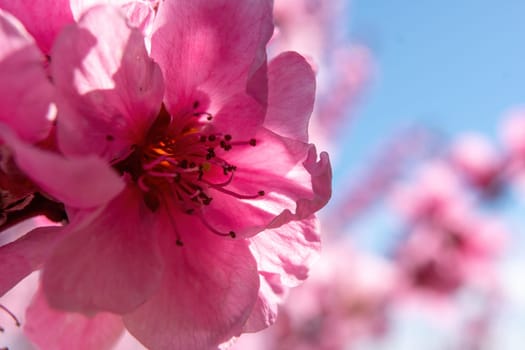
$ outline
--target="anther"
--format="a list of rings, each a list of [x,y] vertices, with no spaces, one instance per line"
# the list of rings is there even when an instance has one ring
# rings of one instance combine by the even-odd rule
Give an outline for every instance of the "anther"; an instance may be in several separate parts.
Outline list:
[[[236,235],[234,231],[230,231],[229,234],[231,238],[236,238]]]
[[[198,108],[200,104],[199,101],[194,101],[193,105],[193,109],[197,109]]]
[[[177,238],[176,241],[175,240],[177,246],[182,247],[184,245],[182,241],[181,240]]]
[[[256,139],[252,139],[254,138],[250,139],[249,144],[252,146],[256,146]]]
[[[258,192],[259,197],[260,196],[264,196],[265,195],[265,191],[262,191],[262,190]]]
[[[213,135],[209,135],[208,138],[209,141],[212,142],[216,140],[216,136],[212,134]]]
[[[229,134],[226,134],[224,137],[224,138],[226,141],[230,141],[232,138],[233,137]]]

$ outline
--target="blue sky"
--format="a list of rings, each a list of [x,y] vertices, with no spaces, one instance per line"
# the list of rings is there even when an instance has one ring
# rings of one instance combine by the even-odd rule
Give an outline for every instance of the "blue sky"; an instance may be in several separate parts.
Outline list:
[[[366,166],[366,161],[395,130],[416,121],[451,136],[474,129],[496,138],[502,114],[513,106],[525,105],[525,0],[492,1],[486,0],[353,0],[347,31],[351,37],[369,47],[376,62],[377,74],[346,132],[344,140],[345,158],[335,165],[336,185],[344,182],[349,174]],[[522,332],[525,309],[525,284],[522,276],[524,231],[522,226],[525,201],[519,206],[510,202],[498,212],[508,216],[514,235],[512,242],[520,246],[518,255],[510,252],[502,263],[503,282],[516,297],[507,304],[511,308],[503,313],[486,349],[509,350],[522,349],[525,339]],[[396,323],[398,328],[394,337],[387,340],[385,349],[413,350],[423,343],[432,343],[438,349],[444,348],[442,333],[429,334],[421,326],[414,332],[414,320]],[[397,229],[390,217],[372,216],[353,229],[364,234],[353,237],[365,248],[388,242]],[[414,339],[414,333],[421,333],[426,339]]]
[[[368,156],[375,145],[398,127],[416,120],[451,135],[467,130],[476,130],[495,135],[501,114],[510,107],[525,104],[525,1],[519,0],[494,1],[476,0],[353,0],[351,8],[348,30],[352,38],[370,47],[376,62],[377,72],[347,134],[345,146],[348,157],[345,161],[346,166],[355,166]]]

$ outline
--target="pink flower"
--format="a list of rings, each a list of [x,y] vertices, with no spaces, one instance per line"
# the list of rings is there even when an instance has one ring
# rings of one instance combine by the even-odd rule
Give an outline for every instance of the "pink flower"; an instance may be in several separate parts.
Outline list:
[[[119,12],[110,7],[92,7],[73,25],[65,28],[53,43],[50,70],[57,92],[58,111],[57,138],[61,155],[39,150],[6,133],[4,137],[13,149],[18,165],[49,195],[63,202],[70,218],[69,226],[36,230],[0,250],[10,266],[16,257],[27,263],[15,275],[6,271],[9,276],[0,286],[9,289],[21,276],[43,264],[43,292],[53,308],[90,314],[101,311],[121,315],[125,327],[146,346],[155,349],[209,349],[245,331],[258,331],[273,322],[282,291],[306,278],[309,266],[319,251],[319,236],[314,214],[329,199],[331,173],[327,155],[322,153],[318,162],[315,147],[307,143],[307,127],[315,92],[314,73],[299,54],[285,52],[266,64],[265,45],[273,30],[270,1],[237,2],[222,0],[168,1],[161,2],[153,26],[150,59],[141,31],[129,26]]]
[[[423,165],[414,182],[400,186],[394,196],[396,208],[404,215],[408,223],[408,235],[398,248],[397,257],[402,279],[402,295],[418,294],[438,301],[448,298],[461,288],[471,285],[491,284],[490,277],[494,260],[502,250],[506,234],[503,226],[499,221],[481,214],[476,211],[471,199],[460,185],[458,175],[443,162],[436,161]]]
[[[471,185],[489,195],[496,195],[500,189],[502,179],[500,178],[504,169],[504,161],[495,148],[486,138],[479,134],[473,133],[466,133],[456,140],[451,148],[450,154],[451,160],[457,171],[461,173]]]

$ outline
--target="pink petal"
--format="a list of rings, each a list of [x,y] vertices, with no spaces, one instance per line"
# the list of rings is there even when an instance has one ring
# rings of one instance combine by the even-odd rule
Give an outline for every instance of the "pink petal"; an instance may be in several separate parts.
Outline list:
[[[68,28],[59,36],[54,47],[51,65],[55,84],[64,97],[59,102],[59,113],[58,136],[62,151],[67,154],[84,154],[95,153],[111,160],[126,155],[132,145],[140,143],[160,109],[163,92],[163,81],[160,69],[148,56],[140,30],[130,28],[121,12],[111,7],[98,6],[87,11],[77,25]]]
[[[264,120],[265,112],[265,108],[253,98],[249,95],[245,93],[240,93],[233,96],[223,105],[216,115],[214,115],[212,123],[214,128],[219,132],[223,134],[230,134],[235,140],[248,140],[251,135],[255,135],[256,131],[260,128]]]
[[[108,311],[116,313],[128,312],[145,302],[158,287],[163,270],[153,233],[158,230],[157,221],[143,202],[141,194],[133,189],[127,189],[91,220],[87,220],[75,225],[71,224],[65,227],[68,237],[56,249],[44,267],[43,278],[44,290],[52,306],[63,310],[84,312],[97,311]]]
[[[278,227],[292,220],[299,220],[306,218],[326,204],[331,194],[331,172],[328,156],[323,153],[318,163],[314,145],[309,145],[276,135],[266,130],[261,130],[256,136],[257,143],[255,147],[247,146],[229,151],[227,161],[237,166],[233,180],[227,189],[236,194],[228,194],[210,188],[210,193],[213,200],[210,205],[204,208],[204,215],[221,231],[233,231],[240,237],[250,236],[265,229]],[[237,195],[255,195],[260,191],[264,191],[264,195],[253,199],[240,199]]]
[[[0,295],[3,295],[32,272],[40,268],[41,266],[54,249],[56,245],[63,237],[61,228],[57,227],[43,227],[37,228],[15,241],[6,245],[0,247]]]
[[[155,14],[153,3],[149,1],[133,0],[70,0],[70,4],[73,15],[76,20],[80,19],[83,13],[90,8],[99,5],[111,5],[120,7],[128,20],[131,26],[139,28],[144,35],[150,32]]]
[[[53,88],[44,71],[44,63],[45,59],[30,36],[24,29],[18,20],[0,9],[0,77],[0,93],[2,100],[0,107],[0,122],[7,124],[21,137],[30,142],[35,142],[46,137],[51,127],[51,106],[53,95]]]
[[[261,286],[266,286],[260,290],[257,304],[245,327],[245,331],[254,332],[270,326],[275,320],[277,313],[277,306],[282,300],[284,292],[288,288],[297,286],[302,281],[306,279],[313,264],[319,257],[321,247],[318,221],[313,215],[308,218],[300,221],[293,221],[276,229],[263,231],[250,239],[250,248],[257,261],[258,268],[261,274]]]
[[[78,350],[98,350],[111,349],[116,343],[124,328],[121,317],[108,313],[99,313],[88,317],[81,314],[62,312],[51,308],[48,304],[44,294],[40,288],[34,296],[31,304],[26,311],[26,315],[27,321],[24,327],[24,332],[35,345],[42,350],[69,350],[73,349]]]
[[[332,173],[329,158],[327,152],[321,152],[318,161],[315,146],[310,145],[307,157],[303,163],[305,172],[300,171],[289,176],[301,184],[305,177],[311,179],[308,185],[311,189],[310,195],[296,200],[296,204],[295,213],[289,210],[285,210],[268,225],[269,228],[273,228],[278,227],[292,220],[300,220],[305,218],[319,210],[327,203],[331,196],[331,187]]]
[[[278,228],[264,231],[250,239],[250,248],[257,261],[259,271],[276,274],[280,275],[282,284],[287,287],[294,287],[307,278],[309,270],[313,264],[319,257],[321,245],[320,242],[320,230],[317,218],[313,215],[300,221],[292,221]]]
[[[193,103],[196,91],[208,95],[209,99],[219,106],[235,93],[246,91],[246,85],[250,77],[259,78],[257,73],[266,60],[265,46],[273,31],[271,1],[266,0],[244,1],[214,0],[197,0],[190,3],[182,0],[168,0],[160,3],[154,26],[154,33],[152,37],[152,56],[162,67],[166,81],[170,82],[167,86],[166,97],[169,109],[172,113],[180,108],[187,108],[188,103]],[[212,105],[212,113],[217,110]]]
[[[0,8],[7,10],[19,19],[28,31],[35,39],[39,47],[45,54],[49,53],[56,37],[61,29],[68,24],[73,23],[73,17],[70,9],[68,0],[55,0],[51,1],[45,0],[0,0]]]
[[[256,264],[248,248],[246,241],[220,237],[210,234],[205,236],[196,233],[184,236],[184,247],[176,246],[172,232],[165,232],[163,247],[165,251],[166,272],[162,286],[155,295],[137,310],[123,318],[129,332],[147,347],[160,350],[165,349],[210,349],[240,333],[243,325],[248,317],[256,301],[259,284]]]
[[[279,135],[306,142],[308,141],[308,122],[313,109],[315,94],[315,76],[311,67],[302,56],[294,52],[288,52],[280,55],[271,61],[268,69],[269,89],[268,108],[264,126]]]
[[[260,289],[257,301],[250,316],[244,326],[243,333],[250,333],[257,332],[268,327],[273,324],[274,324],[278,316],[278,308],[284,294],[284,290],[280,283],[271,284],[270,280],[279,280],[279,276],[271,274],[261,273],[260,276]]]
[[[118,194],[124,187],[124,183],[114,170],[109,167],[107,163],[95,156],[65,158],[57,154],[42,150],[22,142],[6,129],[0,127],[0,135],[13,151],[16,162],[19,168],[48,194],[69,206],[77,208],[90,208],[105,204]]]

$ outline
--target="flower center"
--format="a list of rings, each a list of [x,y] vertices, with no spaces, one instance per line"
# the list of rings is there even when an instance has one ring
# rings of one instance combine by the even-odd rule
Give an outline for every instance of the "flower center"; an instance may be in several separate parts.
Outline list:
[[[195,111],[199,104],[196,102],[192,113],[186,117],[174,120],[163,105],[155,123],[151,128],[144,144],[136,147],[130,156],[115,166],[121,173],[129,173],[142,192],[144,201],[148,208],[154,212],[162,205],[171,213],[175,210],[188,215],[195,215],[209,231],[221,236],[237,237],[234,231],[222,232],[215,228],[206,218],[202,209],[212,203],[214,191],[240,199],[256,199],[266,194],[261,190],[253,194],[240,194],[228,188],[234,179],[237,166],[227,161],[228,153],[235,147],[256,147],[257,143],[255,139],[236,141],[231,135],[218,132],[212,124],[213,116],[209,113]],[[177,232],[177,244],[182,245],[181,237]],[[172,222],[176,232],[176,224]]]

